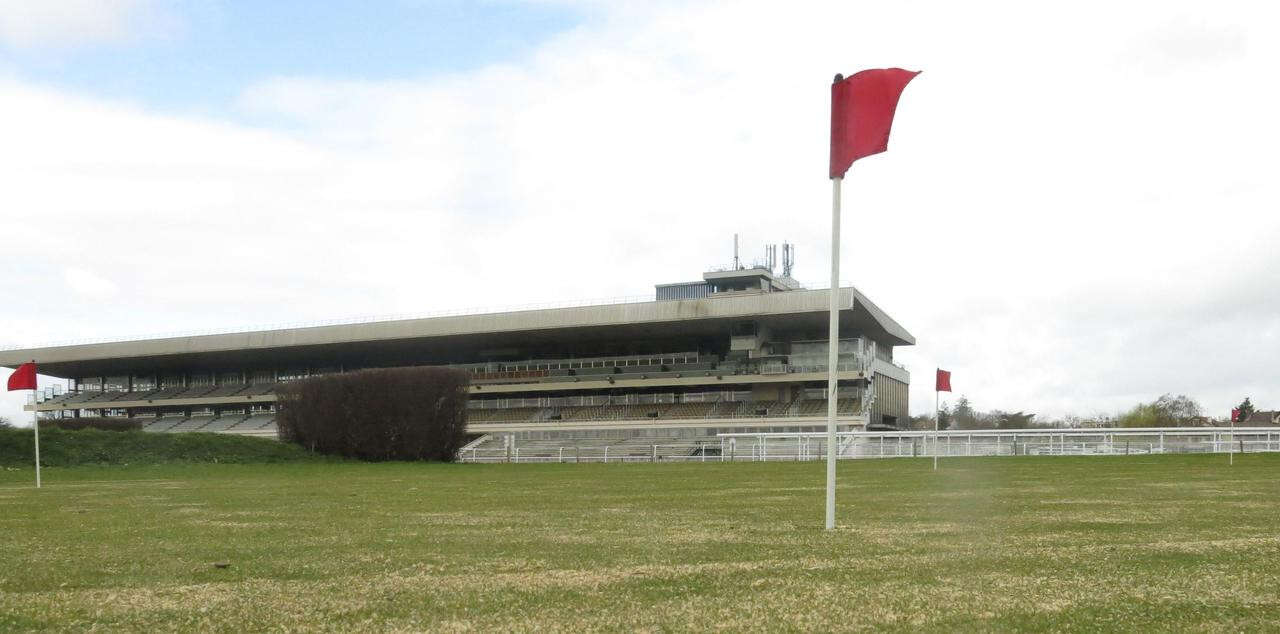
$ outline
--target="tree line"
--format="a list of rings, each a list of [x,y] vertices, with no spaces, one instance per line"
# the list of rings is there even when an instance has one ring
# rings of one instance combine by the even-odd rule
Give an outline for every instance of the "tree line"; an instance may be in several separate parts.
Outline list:
[[[1132,428],[1151,427],[1203,426],[1214,423],[1204,415],[1204,410],[1195,399],[1185,395],[1165,394],[1150,402],[1139,403],[1114,415],[1101,415],[1087,419],[1077,416],[1067,416],[1052,420],[1038,420],[1036,414],[1023,411],[1005,411],[1001,410],[981,411],[975,408],[967,396],[961,395],[955,402],[942,406],[936,415],[938,429],[1018,429],[1042,427],[1046,428],[1091,426]],[[931,413],[908,418],[908,429],[925,430],[934,428],[935,415]],[[1244,421],[1256,410],[1248,398],[1235,408],[1239,411],[1239,420]]]

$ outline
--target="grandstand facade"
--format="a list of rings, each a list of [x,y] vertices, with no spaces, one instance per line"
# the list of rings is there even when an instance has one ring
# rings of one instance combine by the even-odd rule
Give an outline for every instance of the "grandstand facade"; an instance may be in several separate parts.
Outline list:
[[[655,300],[99,343],[0,351],[0,365],[13,366],[35,358],[42,374],[66,379],[65,385],[41,393],[37,409],[45,417],[125,417],[143,420],[145,430],[165,432],[194,431],[274,435],[276,385],[314,375],[384,367],[445,364],[471,372],[468,429],[490,442],[561,441],[710,437],[723,432],[802,432],[823,429],[826,411],[828,289],[808,290],[762,267],[706,273],[700,282],[658,285]],[[914,344],[914,337],[853,287],[841,288],[838,412],[842,429],[892,429],[907,416],[909,373],[894,361],[894,348]]]

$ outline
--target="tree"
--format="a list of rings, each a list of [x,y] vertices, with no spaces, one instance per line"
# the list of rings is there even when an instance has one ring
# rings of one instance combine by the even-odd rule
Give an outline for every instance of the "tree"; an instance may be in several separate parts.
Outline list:
[[[1252,414],[1255,413],[1255,409],[1248,396],[1246,397],[1242,403],[1235,408],[1239,410],[1239,415],[1236,422],[1246,422]]]
[[[951,429],[954,423],[954,416],[947,405],[942,406],[937,414],[937,428],[941,430]]]
[[[1202,412],[1201,407],[1195,400],[1183,395],[1165,394],[1150,403],[1140,403],[1117,417],[1117,425],[1121,427],[1163,427],[1192,425]]]
[[[1193,399],[1184,395],[1175,396],[1165,393],[1153,403],[1161,426],[1181,426],[1190,424],[1202,415],[1202,410],[1199,404]]]
[[[971,404],[967,396],[961,395],[954,406],[953,415],[954,422],[957,429],[972,429],[977,427],[978,414]]]
[[[933,430],[934,418],[932,415],[915,415],[907,417],[907,429],[914,430]]]
[[[1034,426],[1034,419],[1036,414],[1032,413],[1028,414],[1021,411],[1009,413],[1010,412],[1002,412],[997,410],[991,413],[996,420],[997,429],[1022,429]]]

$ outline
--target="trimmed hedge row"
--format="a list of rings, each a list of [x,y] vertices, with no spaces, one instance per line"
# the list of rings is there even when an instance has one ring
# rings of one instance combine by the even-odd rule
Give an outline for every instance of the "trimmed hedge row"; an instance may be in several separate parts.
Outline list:
[[[466,439],[465,430],[469,375],[459,370],[435,366],[368,370],[310,378],[277,387],[277,423],[281,440],[296,443],[311,451],[372,461],[409,460],[453,461]]]

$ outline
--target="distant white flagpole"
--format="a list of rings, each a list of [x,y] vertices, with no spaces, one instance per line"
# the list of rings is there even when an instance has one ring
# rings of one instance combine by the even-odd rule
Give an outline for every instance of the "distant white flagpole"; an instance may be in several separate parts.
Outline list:
[[[938,433],[940,425],[940,391],[937,387],[937,378],[935,375],[935,435],[933,451],[933,469],[937,471],[938,463],[938,457],[937,453],[938,447]]]
[[[39,386],[33,386],[32,391],[32,404],[33,420],[34,442],[36,488],[41,488],[41,472],[40,461],[39,438],[39,425],[36,393]]]
[[[1234,462],[1234,451],[1235,445],[1234,430],[1235,416],[1232,416],[1230,421],[1231,433],[1231,439],[1229,447],[1229,466],[1233,466]]]
[[[831,274],[829,314],[828,389],[828,413],[826,500],[825,529],[830,530],[835,528],[835,516],[837,417],[837,379],[840,291],[839,282],[841,189],[843,177],[832,178],[833,188],[831,253]]]

